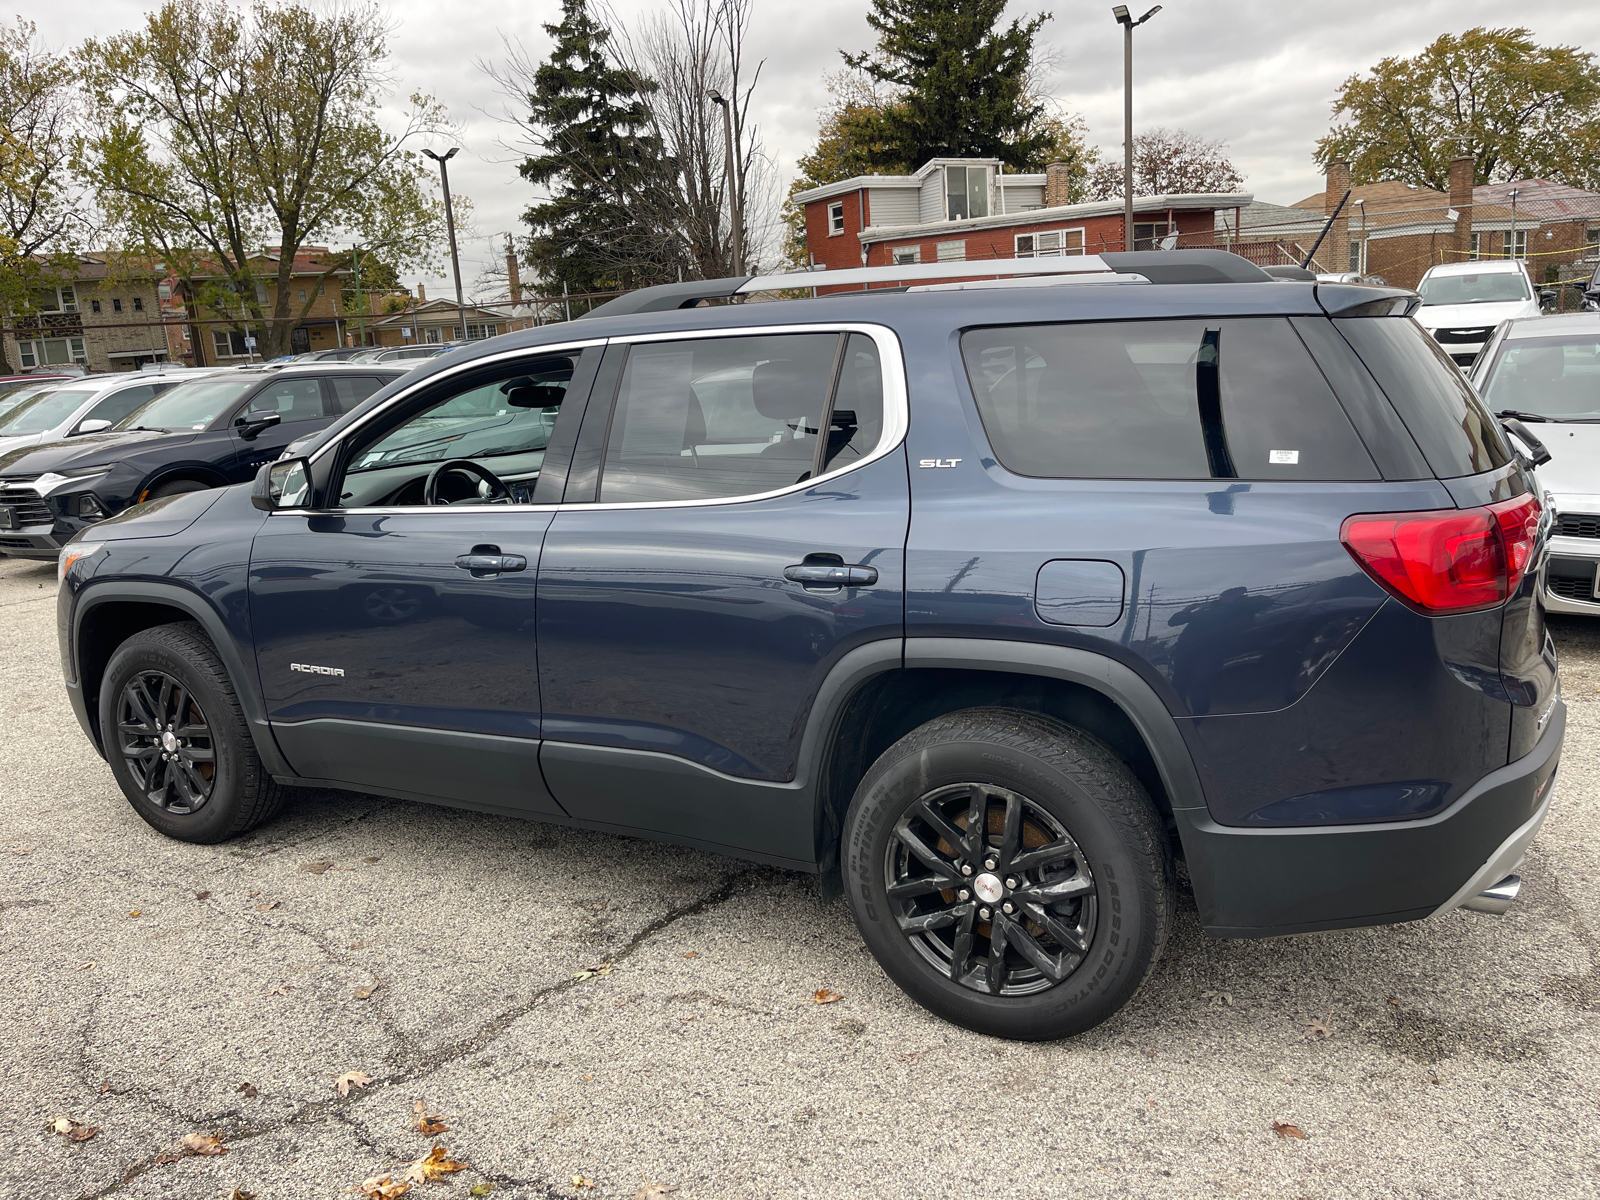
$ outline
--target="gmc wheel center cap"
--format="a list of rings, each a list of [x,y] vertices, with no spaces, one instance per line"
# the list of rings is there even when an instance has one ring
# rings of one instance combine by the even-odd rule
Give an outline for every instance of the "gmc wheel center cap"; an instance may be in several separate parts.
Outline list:
[[[161,737],[161,744],[163,749],[169,753],[175,753],[180,747],[179,739],[170,731],[165,731]]]
[[[973,879],[973,890],[978,899],[985,903],[997,903],[1005,893],[1000,880],[995,874],[983,873]]]

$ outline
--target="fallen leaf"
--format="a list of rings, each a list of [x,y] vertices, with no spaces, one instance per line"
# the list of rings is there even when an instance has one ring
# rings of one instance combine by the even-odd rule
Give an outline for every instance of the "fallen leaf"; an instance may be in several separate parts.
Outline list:
[[[227,1153],[227,1149],[217,1137],[194,1133],[190,1133],[183,1136],[182,1143],[183,1148],[192,1154],[200,1156],[219,1156]]]
[[[143,909],[130,911],[127,915],[131,918],[137,918],[141,916]]]
[[[280,901],[275,900],[270,902],[256,905],[255,909],[260,912],[267,912],[272,910],[279,906]]]
[[[212,896],[212,892],[208,890],[197,891],[194,898],[198,901],[203,901],[210,898]]]
[[[692,959],[698,957],[698,951],[691,951],[683,954],[683,957],[687,959]]]
[[[428,1113],[424,1102],[420,1100],[414,1104],[414,1112],[416,1116],[415,1126],[416,1131],[427,1136],[435,1136],[449,1131],[449,1127],[443,1123],[442,1114]]]
[[[372,1084],[372,1079],[364,1071],[352,1071],[340,1075],[335,1082],[339,1095],[343,1097],[348,1095],[352,1087],[364,1088]]]
[[[368,1178],[360,1184],[347,1189],[371,1200],[394,1200],[410,1191],[410,1184],[403,1180],[394,1180],[389,1173]]]
[[[1296,1125],[1278,1122],[1275,1118],[1272,1123],[1272,1129],[1280,1139],[1293,1138],[1308,1140],[1308,1135]]]
[[[82,1142],[92,1139],[99,1131],[98,1127],[88,1125],[66,1116],[58,1116],[51,1124],[52,1130],[70,1141],[77,1142]]]
[[[826,988],[816,990],[812,997],[813,1001],[818,1004],[828,1004],[836,1002],[843,998],[842,994],[838,993]]]
[[[594,1179],[576,1174],[571,1177],[571,1183],[574,1188],[592,1188],[596,1186]]]
[[[362,859],[363,863],[370,865],[375,864],[381,860],[381,856],[369,856]]]
[[[370,986],[365,986],[356,988],[353,993],[354,1000],[364,1001],[369,999],[380,989],[381,985],[376,983]]]
[[[257,1200],[257,1194],[247,1192],[238,1188],[234,1188],[226,1200]]]
[[[642,1184],[632,1200],[657,1200],[677,1190],[676,1188],[657,1183]]]
[[[484,1182],[472,1186],[469,1190],[469,1195],[474,1196],[486,1196],[492,1193],[494,1189],[494,1185],[488,1182]]]
[[[27,855],[32,853],[35,848],[33,845],[27,845],[25,846],[16,846],[11,848],[12,853],[19,855]]]
[[[93,970],[98,964],[92,960],[81,965],[80,970]]]
[[[424,1183],[438,1181],[448,1174],[467,1169],[469,1163],[448,1159],[446,1150],[441,1144],[435,1143],[429,1153],[410,1165],[406,1173],[406,1179],[416,1183]]]
[[[256,1098],[259,1094],[258,1090],[252,1083],[245,1082],[240,1084],[237,1090],[248,1098]]]
[[[897,1055],[899,1061],[907,1063],[914,1063],[927,1052],[925,1051],[901,1053]]]
[[[1387,999],[1387,1004],[1399,1007],[1400,1002],[1397,998],[1391,997]]]
[[[293,985],[283,984],[269,993],[269,995],[282,996],[287,996],[292,989],[293,991]]]
[[[314,862],[303,863],[298,866],[300,871],[317,875],[321,875],[331,868],[334,864],[329,861],[316,861]]]

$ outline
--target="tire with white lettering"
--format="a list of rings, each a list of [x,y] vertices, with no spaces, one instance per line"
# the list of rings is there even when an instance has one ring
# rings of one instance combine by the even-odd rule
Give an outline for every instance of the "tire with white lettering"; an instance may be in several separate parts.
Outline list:
[[[288,790],[274,781],[261,763],[231,680],[214,647],[198,622],[156,626],[130,636],[114,653],[101,680],[98,709],[104,750],[116,781],[139,816],[161,833],[179,840],[207,844],[234,838],[277,814]]]
[[[1077,728],[1030,711],[978,707],[949,714],[915,729],[884,752],[860,783],[846,817],[841,854],[845,891],[861,934],[888,975],[915,1000],[952,1023],[985,1034],[1028,1041],[1078,1034],[1106,1020],[1128,1002],[1156,963],[1172,926],[1176,891],[1171,853],[1157,809],[1132,772],[1106,745]]]

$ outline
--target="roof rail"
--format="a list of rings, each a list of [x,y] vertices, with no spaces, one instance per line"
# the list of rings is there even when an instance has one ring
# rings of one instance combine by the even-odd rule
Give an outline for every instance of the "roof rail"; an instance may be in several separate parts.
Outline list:
[[[937,279],[978,279],[1063,275],[1104,275],[1110,280],[1131,275],[1159,284],[1272,282],[1272,276],[1242,257],[1221,249],[1119,252],[1058,258],[1003,259],[907,264],[826,271],[802,271],[754,277],[744,276],[661,285],[632,292],[591,309],[584,317],[613,316],[687,308],[708,300],[722,300],[761,291],[863,286],[863,290],[900,291],[902,287],[872,289],[872,283],[904,285]]]

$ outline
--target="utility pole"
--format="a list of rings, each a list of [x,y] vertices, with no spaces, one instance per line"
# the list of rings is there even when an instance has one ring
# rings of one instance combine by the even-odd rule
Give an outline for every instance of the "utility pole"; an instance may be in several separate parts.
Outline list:
[[[1124,109],[1125,140],[1124,169],[1124,207],[1125,251],[1132,251],[1135,247],[1133,224],[1134,212],[1133,183],[1133,30],[1146,22],[1161,10],[1161,5],[1156,5],[1135,21],[1125,5],[1115,5],[1112,9],[1115,20],[1124,27],[1124,64],[1125,86]]]
[[[422,152],[439,163],[442,183],[458,308],[461,338],[467,340],[467,324],[453,215],[453,209],[448,181],[447,161],[459,152],[459,147],[453,147],[442,156],[427,148]]]
[[[359,244],[353,244],[352,251],[354,270],[355,298],[357,310],[358,335],[361,345],[365,346],[365,329],[364,320],[365,312],[362,295],[359,259]]]
[[[1508,257],[1513,260],[1517,259],[1516,235],[1517,229],[1517,215],[1518,189],[1513,187],[1508,194],[1511,201],[1511,218],[1510,241]]]
[[[730,103],[716,89],[708,93],[709,100],[721,108],[725,133],[726,186],[728,190],[732,228],[731,254],[732,260],[732,275],[737,276],[744,274],[742,235],[742,198],[739,193],[737,163],[735,155]]]

